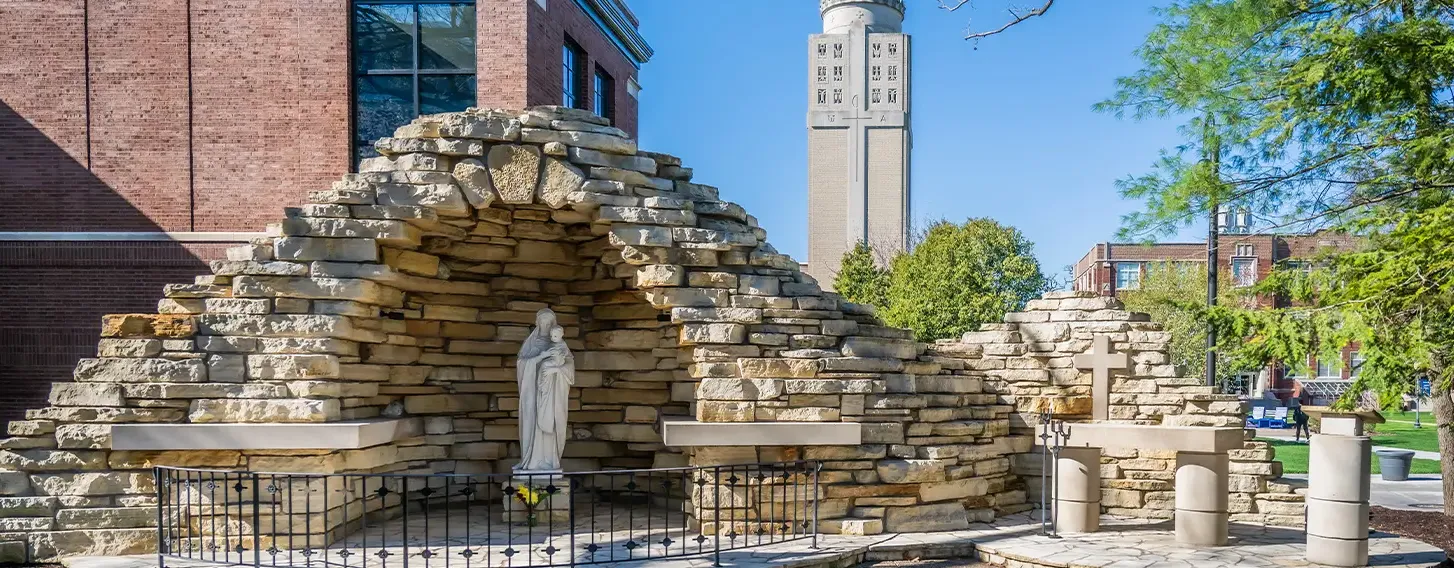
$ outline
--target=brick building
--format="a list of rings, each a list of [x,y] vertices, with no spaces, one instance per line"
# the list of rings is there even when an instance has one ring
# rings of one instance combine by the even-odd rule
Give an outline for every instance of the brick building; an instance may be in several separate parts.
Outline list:
[[[42,404],[52,380],[65,380],[79,357],[94,355],[100,315],[104,312],[154,312],[162,283],[187,281],[231,244],[255,237],[281,204],[299,203],[308,190],[323,189],[373,151],[370,142],[421,114],[461,110],[469,106],[513,108],[552,104],[592,110],[634,137],[637,123],[637,69],[653,55],[624,0],[157,0],[141,3],[80,0],[0,0],[0,97],[0,394],[0,424]]]
[[[1219,285],[1223,287],[1249,286],[1267,277],[1275,267],[1295,266],[1330,250],[1348,250],[1356,245],[1355,238],[1348,234],[1331,231],[1319,231],[1308,234],[1221,234],[1218,238],[1217,264],[1222,275]],[[1073,290],[1078,291],[1094,291],[1106,296],[1118,296],[1125,291],[1138,289],[1149,268],[1159,263],[1185,263],[1204,267],[1207,260],[1207,245],[1205,241],[1177,243],[1097,243],[1073,267]],[[1294,378],[1314,378],[1324,380],[1347,380],[1361,362],[1356,345],[1345,348],[1341,361],[1309,361],[1317,377],[1300,377],[1304,369],[1273,367],[1270,388],[1282,398],[1292,391]],[[1263,307],[1286,306],[1286,298],[1259,296],[1256,301]]]

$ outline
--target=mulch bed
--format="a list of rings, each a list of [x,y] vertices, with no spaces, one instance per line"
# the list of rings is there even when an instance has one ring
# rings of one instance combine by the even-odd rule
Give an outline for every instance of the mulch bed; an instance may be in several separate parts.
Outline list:
[[[1447,516],[1441,511],[1428,511],[1402,510],[1373,506],[1370,510],[1370,527],[1376,530],[1418,540],[1440,548],[1449,553],[1454,553],[1454,518]],[[1446,561],[1440,566],[1454,566],[1454,562]]]

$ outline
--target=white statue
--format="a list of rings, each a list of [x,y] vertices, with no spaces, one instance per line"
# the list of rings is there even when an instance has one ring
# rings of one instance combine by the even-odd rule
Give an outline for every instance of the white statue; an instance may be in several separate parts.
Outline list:
[[[574,383],[575,368],[573,356],[563,340],[564,330],[558,325],[555,312],[547,308],[537,312],[535,328],[522,345],[517,361],[517,379],[519,387],[519,416],[521,460],[513,469],[522,472],[561,471],[560,463],[566,440],[570,434],[567,424],[569,389]]]

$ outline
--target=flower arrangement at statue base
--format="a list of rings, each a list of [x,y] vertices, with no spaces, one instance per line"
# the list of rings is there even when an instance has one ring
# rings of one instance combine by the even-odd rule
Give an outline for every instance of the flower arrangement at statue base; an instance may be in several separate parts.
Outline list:
[[[537,526],[549,524],[556,526],[567,526],[570,521],[570,504],[571,500],[570,481],[563,475],[535,475],[515,475],[508,483],[502,484],[503,505],[501,509],[501,522],[520,525]]]
[[[521,484],[516,487],[512,496],[517,501],[524,506],[526,515],[526,524],[532,527],[537,526],[539,521],[537,517],[536,510],[540,503],[548,498],[548,494],[544,489],[532,487],[528,485]]]

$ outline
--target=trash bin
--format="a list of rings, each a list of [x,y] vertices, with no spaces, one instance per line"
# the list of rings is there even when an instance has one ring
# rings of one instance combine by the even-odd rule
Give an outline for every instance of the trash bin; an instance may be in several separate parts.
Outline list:
[[[1414,452],[1406,450],[1375,450],[1380,466],[1382,479],[1386,481],[1406,481],[1410,472]]]

